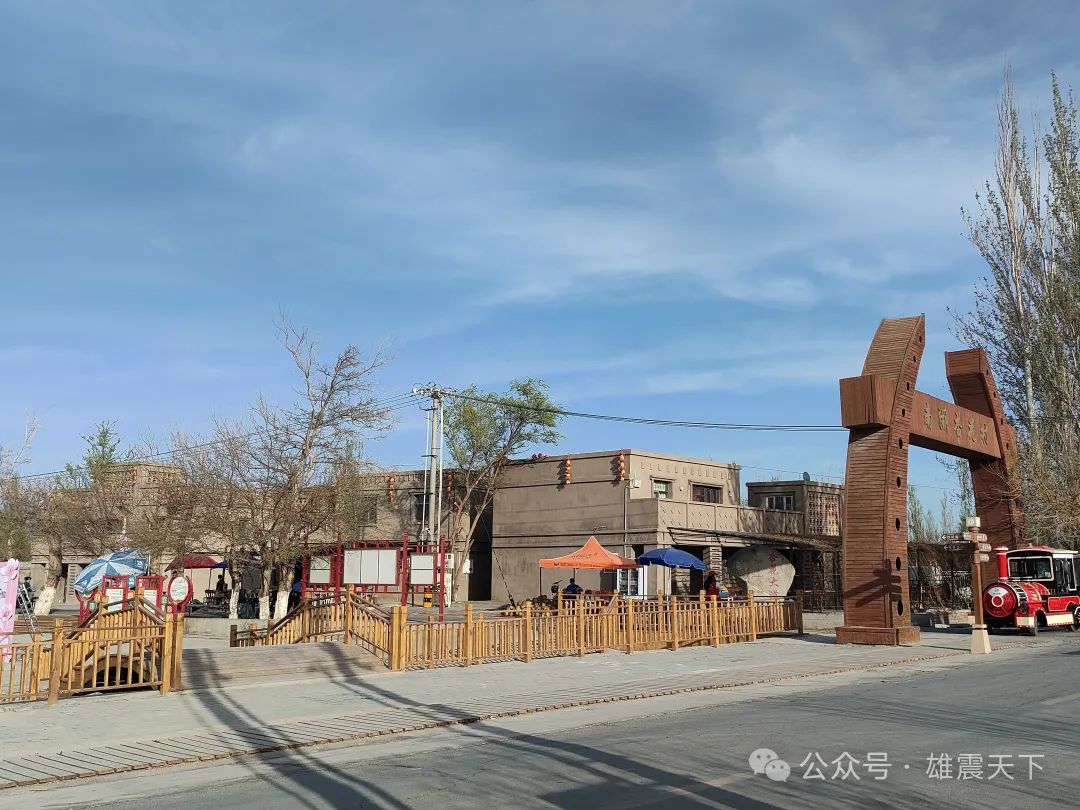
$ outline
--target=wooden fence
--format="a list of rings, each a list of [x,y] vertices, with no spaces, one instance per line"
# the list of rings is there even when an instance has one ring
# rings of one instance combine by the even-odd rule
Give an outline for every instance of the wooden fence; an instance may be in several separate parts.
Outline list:
[[[405,608],[397,605],[388,612],[350,590],[306,601],[278,622],[242,630],[232,626],[231,646],[258,646],[334,639],[364,646],[395,670],[452,665],[467,666],[482,662],[574,655],[610,650],[639,651],[755,640],[761,635],[794,631],[803,633],[801,599],[769,599],[722,600],[710,597],[641,600],[617,598],[565,600],[552,610],[534,610],[529,602],[509,615],[489,619],[466,604],[464,620],[409,622]]]
[[[92,692],[114,691],[135,688],[156,688],[164,694],[180,687],[180,663],[183,635],[182,616],[163,615],[142,599],[141,594],[129,598],[118,610],[99,609],[81,624],[73,627],[60,620],[51,621],[49,629],[14,638],[27,638],[0,646],[0,703],[46,699],[51,705],[61,698]]]
[[[341,594],[320,595],[303,601],[293,610],[277,621],[268,621],[262,629],[254,623],[243,629],[234,624],[230,629],[230,647],[262,646],[323,641],[339,641],[364,647],[374,654],[381,655],[389,665],[392,614],[350,588]]]

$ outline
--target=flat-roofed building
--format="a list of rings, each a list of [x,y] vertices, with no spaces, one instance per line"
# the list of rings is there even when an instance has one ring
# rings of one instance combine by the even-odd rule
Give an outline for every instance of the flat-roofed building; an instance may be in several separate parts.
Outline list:
[[[792,509],[742,505],[739,464],[629,449],[559,456],[540,456],[512,464],[503,475],[494,501],[492,533],[492,599],[521,600],[548,593],[553,583],[563,587],[574,572],[566,569],[540,569],[539,560],[570,553],[593,535],[610,550],[630,558],[656,548],[676,546],[699,557],[731,586],[738,586],[726,573],[725,559],[746,546],[762,544],[792,551],[817,549],[823,542],[808,535],[806,513]],[[671,587],[693,593],[702,586],[701,573],[652,567],[636,571],[611,572],[577,571],[576,581],[585,589],[641,594],[669,592]]]

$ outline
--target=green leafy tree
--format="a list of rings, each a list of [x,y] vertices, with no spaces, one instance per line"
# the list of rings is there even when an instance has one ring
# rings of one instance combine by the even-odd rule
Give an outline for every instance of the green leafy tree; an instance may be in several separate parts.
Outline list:
[[[486,393],[473,386],[451,396],[445,415],[445,444],[453,466],[453,486],[450,495],[450,525],[451,547],[454,553],[453,594],[458,592],[463,562],[469,558],[479,523],[491,505],[503,471],[512,460],[530,448],[557,443],[562,438],[558,430],[562,411],[548,396],[548,386],[541,380],[530,378],[511,382],[508,390],[502,393]]]
[[[68,464],[45,493],[37,531],[46,549],[46,580],[36,606],[37,615],[48,615],[52,608],[61,574],[65,554],[72,551],[93,557],[117,550],[125,541],[121,539],[125,521],[132,511],[134,490],[130,477],[129,455],[120,451],[121,441],[112,422],[104,421],[97,425],[93,433],[83,437],[85,444],[84,454],[79,464]]]

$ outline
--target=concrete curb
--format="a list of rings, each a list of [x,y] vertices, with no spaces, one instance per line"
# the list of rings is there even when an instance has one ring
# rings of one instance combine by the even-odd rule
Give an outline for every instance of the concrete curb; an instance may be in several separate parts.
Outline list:
[[[404,707],[368,715],[318,718],[294,724],[290,729],[271,726],[260,729],[233,729],[180,737],[131,742],[84,750],[29,755],[10,760],[0,760],[0,790],[202,762],[226,760],[249,755],[277,752],[487,721],[562,709],[804,679],[853,672],[861,672],[958,656],[968,654],[960,650],[913,656],[891,661],[832,667],[790,674],[718,680],[710,683],[645,689],[620,693],[566,700],[555,698],[556,692],[544,703],[544,695],[524,696],[522,702],[534,701],[532,705],[510,705],[479,712],[447,705]],[[401,714],[448,714],[450,716],[409,721]],[[334,734],[333,728],[349,731]],[[507,695],[494,700],[507,701]]]

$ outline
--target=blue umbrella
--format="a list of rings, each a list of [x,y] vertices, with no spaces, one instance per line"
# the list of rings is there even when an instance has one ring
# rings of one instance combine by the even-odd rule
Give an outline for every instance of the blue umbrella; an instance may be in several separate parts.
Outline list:
[[[99,587],[104,576],[126,576],[133,577],[147,574],[149,566],[148,556],[142,551],[135,549],[127,549],[105,555],[92,561],[78,576],[74,584],[75,590],[84,596],[91,593]]]
[[[669,547],[655,549],[637,557],[636,561],[642,565],[659,565],[671,568],[688,568],[706,572],[707,567],[702,560],[687,552],[674,548]]]

